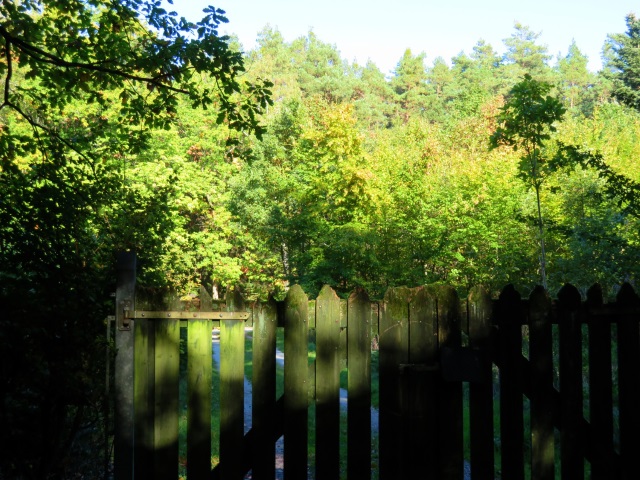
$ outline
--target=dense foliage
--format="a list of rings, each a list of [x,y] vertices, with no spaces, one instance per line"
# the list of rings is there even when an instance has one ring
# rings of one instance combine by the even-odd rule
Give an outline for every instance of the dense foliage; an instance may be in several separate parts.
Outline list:
[[[179,251],[184,232],[190,231],[208,245],[197,261],[218,261],[230,269],[231,234],[222,223],[224,216],[215,173],[190,161],[177,144],[171,160],[156,157],[153,151],[160,134],[190,123],[180,112],[196,106],[214,116],[201,125],[218,131],[215,148],[222,152],[237,143],[236,137],[251,132],[260,136],[264,130],[257,117],[269,103],[269,83],[244,77],[244,57],[216,30],[225,19],[223,11],[209,7],[197,25],[165,12],[157,1],[57,1],[19,0],[0,3],[0,191],[0,414],[0,478],[69,478],[71,466],[93,478],[108,465],[108,399],[105,395],[105,363],[107,348],[104,319],[114,311],[110,294],[114,289],[113,260],[118,249],[139,248],[146,277],[185,285]],[[205,190],[197,191],[186,181],[185,174],[208,182]],[[157,272],[168,263],[178,264],[175,275]],[[83,446],[103,445],[102,449],[83,450]],[[191,202],[185,191],[198,196]]]
[[[628,32],[610,36],[603,72],[588,72],[586,58],[574,42],[555,63],[529,27],[517,23],[503,56],[482,40],[448,62],[406,50],[388,77],[373,64],[359,65],[342,60],[338,48],[311,34],[288,42],[276,29],[264,28],[255,49],[244,53],[236,40],[217,35],[224,12],[211,8],[197,25],[165,12],[156,1],[4,1],[0,6],[1,89],[0,122],[0,284],[0,403],[0,476],[37,478],[64,477],[102,465],[92,452],[81,451],[79,438],[109,437],[102,424],[107,403],[103,393],[104,317],[112,311],[114,253],[127,248],[138,252],[141,284],[170,286],[188,294],[202,283],[215,295],[234,285],[249,295],[281,294],[292,283],[300,283],[311,296],[327,282],[343,294],[361,285],[375,298],[390,285],[448,283],[463,292],[479,283],[496,290],[511,282],[525,292],[541,279],[539,205],[543,205],[546,280],[551,291],[569,281],[583,289],[598,281],[610,292],[622,281],[636,282],[640,273],[639,158],[640,111],[628,94],[637,80],[637,19],[627,17]],[[527,134],[539,140],[530,149],[504,129],[524,111],[518,96],[525,87],[555,111],[539,110],[540,128]],[[511,133],[525,130],[512,124]]]

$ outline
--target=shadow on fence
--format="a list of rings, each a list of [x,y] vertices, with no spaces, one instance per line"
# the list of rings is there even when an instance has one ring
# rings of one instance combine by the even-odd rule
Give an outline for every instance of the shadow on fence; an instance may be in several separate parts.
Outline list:
[[[510,285],[494,300],[481,288],[473,289],[467,299],[460,300],[452,288],[440,286],[390,288],[382,301],[373,301],[360,289],[343,301],[330,287],[324,287],[316,300],[309,300],[299,285],[291,288],[283,302],[246,303],[237,295],[217,305],[205,298],[188,304],[138,288],[134,295],[131,279],[128,287],[119,286],[116,343],[122,358],[116,360],[117,425],[115,458],[117,478],[178,478],[178,418],[179,328],[187,328],[187,473],[189,480],[201,478],[242,479],[250,470],[254,478],[275,478],[275,441],[284,433],[284,469],[286,478],[406,478],[461,479],[468,464],[472,479],[575,478],[636,478],[635,456],[640,449],[640,374],[640,299],[629,284],[622,287],[615,302],[604,304],[599,287],[592,286],[584,302],[575,288],[567,284],[553,301],[541,287],[524,300]],[[253,327],[252,429],[243,434],[244,327]],[[211,330],[220,327],[220,432],[211,429]],[[372,464],[373,433],[371,428],[372,340],[379,344],[379,464]],[[341,464],[340,370],[346,365],[347,373],[346,456]],[[284,328],[284,396],[276,398],[276,327]],[[315,411],[315,470],[309,471],[308,436],[310,411]],[[219,435],[220,463],[211,471],[211,442]],[[310,365],[308,347],[311,331],[315,340],[315,361]]]

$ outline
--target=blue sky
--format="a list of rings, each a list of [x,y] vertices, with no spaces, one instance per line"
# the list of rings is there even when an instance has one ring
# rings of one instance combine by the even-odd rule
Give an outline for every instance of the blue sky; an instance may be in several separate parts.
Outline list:
[[[505,49],[503,40],[512,35],[516,21],[528,26],[535,32],[541,33],[537,43],[547,46],[551,56],[565,55],[572,40],[589,59],[589,70],[596,71],[601,68],[601,51],[608,34],[626,32],[625,17],[630,11],[640,15],[640,2],[625,0],[422,0],[397,0],[391,1],[369,0],[327,0],[306,2],[298,0],[218,0],[213,5],[226,11],[229,23],[223,26],[220,32],[237,35],[245,50],[253,49],[258,32],[268,25],[279,30],[287,42],[313,31],[321,41],[335,45],[344,59],[364,64],[369,58],[386,74],[392,72],[406,49],[410,48],[414,54],[425,52],[428,66],[440,55],[447,61],[462,51],[470,53],[478,40],[483,39],[501,54]],[[194,22],[203,16],[202,9],[213,0],[174,0],[173,9]]]

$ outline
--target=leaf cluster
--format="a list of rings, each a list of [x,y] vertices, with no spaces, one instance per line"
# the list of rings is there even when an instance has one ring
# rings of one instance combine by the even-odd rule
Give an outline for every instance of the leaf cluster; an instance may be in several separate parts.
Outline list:
[[[615,201],[622,209],[626,213],[634,216],[640,219],[640,183],[634,181],[626,176],[615,171],[611,166],[607,164],[603,157],[600,153],[581,149],[573,145],[567,145],[560,143],[558,152],[552,161],[559,167],[565,167],[579,165],[584,168],[590,168],[595,170],[600,178],[604,180],[604,194]]]
[[[270,82],[258,80],[251,85],[241,79],[245,69],[242,54],[229,46],[229,37],[218,35],[219,24],[228,22],[223,11],[209,6],[205,11],[206,16],[196,24],[163,9],[159,0],[103,2],[28,0],[3,2],[0,8],[0,47],[4,61],[0,63],[0,72],[4,86],[0,110],[10,107],[36,128],[55,135],[47,110],[60,111],[72,100],[81,99],[105,108],[114,100],[105,93],[110,90],[120,90],[120,121],[155,128],[166,128],[175,119],[179,97],[186,96],[194,107],[206,108],[213,105],[220,112],[219,121],[228,121],[231,128],[262,134],[263,130],[257,117],[270,102]],[[26,85],[13,77],[19,68],[26,79],[37,80]],[[205,76],[213,79],[214,88],[201,86]]]
[[[548,94],[553,86],[547,82],[535,80],[530,74],[525,74],[524,78],[512,88],[497,118],[498,126],[489,138],[490,148],[496,148],[502,145],[512,147],[514,151],[521,149],[523,153],[521,165],[524,180],[535,186],[539,186],[543,175],[541,168],[543,161],[541,150],[544,144],[557,129],[555,123],[561,120],[567,110],[559,99]]]

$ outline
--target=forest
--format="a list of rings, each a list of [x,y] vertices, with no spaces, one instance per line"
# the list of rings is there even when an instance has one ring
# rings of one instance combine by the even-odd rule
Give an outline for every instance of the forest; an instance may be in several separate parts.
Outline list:
[[[626,17],[627,32],[612,32],[603,48],[603,69],[589,72],[586,57],[573,42],[562,56],[552,57],[531,27],[517,22],[502,54],[482,40],[450,60],[406,50],[388,77],[373,62],[361,65],[342,59],[338,46],[313,34],[289,40],[270,26],[257,33],[257,48],[244,52],[236,38],[218,35],[219,24],[228,22],[222,10],[210,7],[198,24],[167,13],[156,1],[72,2],[4,1],[0,7],[0,300],[0,432],[0,477],[49,478],[101,466],[80,436],[100,442],[108,399],[104,397],[104,319],[114,311],[115,259],[120,250],[138,253],[138,281],[148,287],[169,287],[187,296],[203,285],[215,298],[232,288],[250,297],[282,296],[290,285],[300,284],[311,298],[326,284],[345,296],[357,286],[379,299],[390,286],[436,284],[452,285],[463,295],[478,284],[498,293],[507,283],[526,293],[542,282],[553,293],[568,281],[584,292],[597,282],[612,296],[624,281],[637,285],[640,268],[640,21],[633,13]],[[519,113],[537,111],[523,120]]]

